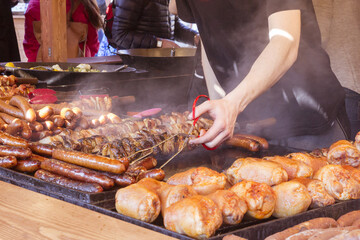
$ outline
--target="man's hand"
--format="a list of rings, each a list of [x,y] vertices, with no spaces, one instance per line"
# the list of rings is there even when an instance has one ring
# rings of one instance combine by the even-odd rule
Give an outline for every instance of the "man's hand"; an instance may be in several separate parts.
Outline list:
[[[162,47],[160,48],[178,48],[181,47],[174,42],[174,41],[167,39],[161,39],[162,41]]]
[[[198,138],[192,139],[188,142],[191,144],[198,144],[205,143],[207,147],[212,148],[220,144],[226,140],[232,137],[235,125],[236,120],[238,115],[238,110],[235,104],[229,101],[225,98],[222,99],[207,101],[197,107],[195,111],[195,118],[200,116],[205,113],[208,113],[213,120],[214,118],[214,122],[212,126],[206,133],[202,135]],[[190,119],[192,119],[192,112],[189,116]]]

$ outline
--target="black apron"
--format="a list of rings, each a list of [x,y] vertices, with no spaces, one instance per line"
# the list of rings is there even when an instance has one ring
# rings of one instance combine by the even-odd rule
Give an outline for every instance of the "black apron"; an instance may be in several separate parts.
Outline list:
[[[248,129],[251,133],[260,135],[270,139],[279,139],[293,136],[319,134],[326,130],[334,123],[340,108],[344,106],[344,91],[330,67],[329,57],[321,47],[321,37],[311,0],[180,0],[176,0],[179,17],[188,22],[193,22],[197,24],[209,61],[219,82],[224,89],[228,93],[237,86],[248,73],[252,65],[269,41],[268,32],[268,16],[279,11],[294,9],[300,9],[302,26],[299,50],[297,61],[275,85],[248,105],[246,109],[238,116],[240,125],[247,123],[260,123],[259,125]]]

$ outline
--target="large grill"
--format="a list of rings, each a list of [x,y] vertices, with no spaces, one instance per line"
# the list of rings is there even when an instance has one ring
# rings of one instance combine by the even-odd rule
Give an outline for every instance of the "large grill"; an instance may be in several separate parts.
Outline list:
[[[124,221],[162,233],[180,239],[192,239],[192,238],[170,231],[164,228],[161,216],[153,223],[146,223],[120,214],[115,211],[115,194],[118,189],[114,189],[100,193],[90,194],[70,189],[50,183],[39,180],[30,175],[25,174],[9,169],[0,168],[0,180],[8,182],[25,188],[34,191],[62,200],[120,219]],[[333,205],[322,208],[310,210],[300,214],[291,217],[280,219],[271,218],[263,220],[258,220],[244,219],[240,224],[232,226],[222,226],[211,239],[221,239],[228,234],[235,234],[250,239],[263,239],[267,236],[304,221],[317,217],[330,217],[337,218],[345,213],[356,209],[360,209],[360,200],[341,201]],[[249,156],[260,157],[275,155],[284,155],[288,153],[298,151],[297,149],[293,149],[274,146],[270,146],[269,150],[256,153],[245,152],[234,148],[223,147],[214,151],[208,151],[200,147],[188,152],[184,152],[178,156],[164,168],[167,178],[178,172],[184,171],[193,167],[204,166],[220,172],[229,167],[236,158]],[[160,165],[165,162],[168,156],[158,156],[158,164]]]

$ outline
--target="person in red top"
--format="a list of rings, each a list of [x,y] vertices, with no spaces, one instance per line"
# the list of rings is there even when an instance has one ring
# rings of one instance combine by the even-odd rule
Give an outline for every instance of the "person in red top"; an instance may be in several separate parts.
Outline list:
[[[93,57],[98,52],[99,48],[98,32],[97,29],[102,27],[102,21],[97,3],[93,0],[78,0],[80,3],[72,15],[72,21],[84,23],[88,25],[87,39],[86,44],[85,53],[85,57]],[[25,53],[27,57],[29,62],[35,62],[37,57],[38,50],[40,46],[35,36],[33,29],[33,21],[40,21],[40,0],[30,0],[28,7],[25,14],[25,34],[23,44]],[[66,3],[66,11],[69,12],[71,8],[72,3],[77,0],[67,0]],[[83,45],[79,47],[83,50]]]

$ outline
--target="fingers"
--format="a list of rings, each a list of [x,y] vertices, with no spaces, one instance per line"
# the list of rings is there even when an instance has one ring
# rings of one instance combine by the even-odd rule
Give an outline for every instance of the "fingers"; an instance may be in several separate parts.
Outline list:
[[[199,117],[203,114],[211,110],[212,109],[211,106],[211,101],[206,101],[195,108],[195,118],[193,118],[193,112],[192,112],[188,115],[188,119],[193,120],[198,117]]]
[[[200,134],[200,138],[192,139],[188,142],[191,144],[198,144],[205,143],[208,147],[212,148],[220,144],[224,141],[231,137],[232,133],[232,131],[231,126],[227,126],[226,121],[224,121],[220,118],[216,118],[213,125],[204,135]]]
[[[190,144],[200,144],[204,143],[208,147],[212,148],[220,144],[231,137],[233,133],[235,123],[237,115],[237,110],[226,101],[222,99],[223,100],[217,100],[207,101],[196,107],[194,119],[198,117],[207,112],[214,120],[213,124],[209,130],[204,134],[200,134],[200,137],[189,141]],[[192,112],[188,117],[189,119],[193,119]]]
[[[220,145],[221,144],[228,139],[229,139],[229,137],[227,133],[225,132],[221,132],[220,134],[216,136],[213,140],[206,143],[203,143],[209,148],[213,148]]]

